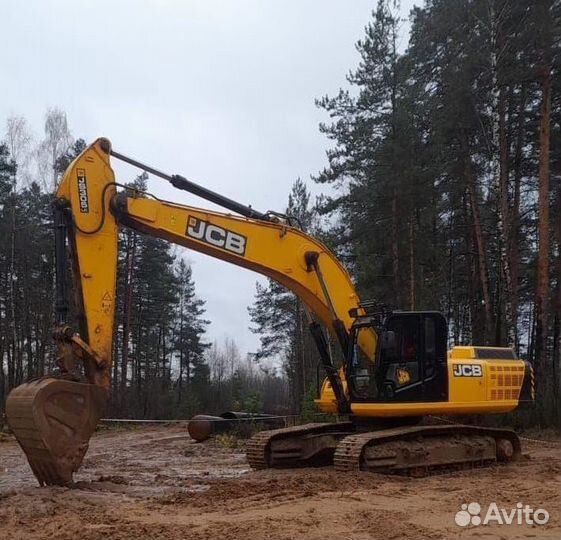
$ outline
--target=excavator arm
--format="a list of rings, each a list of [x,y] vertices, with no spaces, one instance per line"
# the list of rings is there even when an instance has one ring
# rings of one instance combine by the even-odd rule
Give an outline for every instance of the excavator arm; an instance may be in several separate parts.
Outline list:
[[[56,193],[55,214],[55,232],[57,259],[57,326],[55,336],[60,377],[40,379],[18,387],[8,396],[7,411],[9,421],[41,485],[70,482],[87,450],[89,439],[101,415],[110,390],[118,246],[118,227],[122,225],[147,235],[157,237],[259,273],[273,279],[295,293],[317,320],[310,317],[312,330],[340,411],[347,412],[347,395],[340,376],[333,365],[317,321],[329,329],[341,344],[344,357],[348,351],[346,340],[354,319],[350,312],[360,310],[360,302],[348,273],[324,245],[275,214],[263,214],[218,195],[179,176],[169,176],[112,151],[109,140],[100,138],[77,157],[64,174]],[[225,214],[137,195],[126,189],[118,191],[110,161],[113,155],[169,180],[175,185],[242,215]],[[66,252],[70,255],[79,326],[77,333],[67,324],[68,296],[65,280]],[[362,333],[360,346],[372,359],[377,345],[376,332]]]

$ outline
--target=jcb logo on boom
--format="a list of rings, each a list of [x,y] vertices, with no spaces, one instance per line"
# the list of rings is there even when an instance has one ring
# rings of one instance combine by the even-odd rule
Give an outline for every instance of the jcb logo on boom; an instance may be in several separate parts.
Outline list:
[[[482,369],[481,365],[475,364],[454,364],[453,369],[453,373],[455,377],[482,377]]]
[[[77,181],[80,213],[89,213],[89,209],[88,190],[86,177],[84,169],[77,169]]]
[[[223,228],[203,220],[193,217],[188,217],[186,235],[190,237],[201,241],[216,247],[222,248],[238,255],[244,256],[247,241],[246,237]]]

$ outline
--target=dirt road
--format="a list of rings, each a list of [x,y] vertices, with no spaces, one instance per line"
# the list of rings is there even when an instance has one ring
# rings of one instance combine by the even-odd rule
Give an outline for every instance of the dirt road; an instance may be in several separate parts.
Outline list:
[[[523,538],[561,538],[561,447],[526,443],[524,452],[530,455],[517,465],[416,479],[377,475],[368,473],[337,475],[331,468],[250,472],[242,452],[223,448],[214,441],[198,444],[191,441],[184,428],[176,426],[98,433],[92,440],[87,457],[73,488],[38,488],[21,452],[12,439],[0,441],[0,539],[21,540],[49,539],[124,540],[145,538],[162,540],[197,539],[369,539],[476,538],[481,540]],[[546,525],[511,524],[459,527],[453,519],[463,503],[478,502],[484,511],[494,501],[500,508],[515,509],[518,502],[547,510],[551,517]]]

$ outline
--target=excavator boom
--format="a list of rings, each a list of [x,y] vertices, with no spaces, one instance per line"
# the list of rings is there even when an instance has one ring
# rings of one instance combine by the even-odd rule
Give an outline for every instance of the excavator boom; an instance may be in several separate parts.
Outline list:
[[[55,212],[57,267],[57,327],[55,334],[59,375],[27,383],[13,390],[7,401],[7,414],[10,425],[27,456],[33,471],[41,484],[63,484],[69,482],[86,452],[89,439],[103,411],[110,389],[116,284],[118,227],[122,225],[257,272],[275,280],[294,292],[321,323],[339,337],[349,331],[352,325],[351,310],[360,310],[360,303],[348,273],[324,245],[277,215],[261,213],[221,196],[178,175],[170,176],[113,151],[109,140],[101,138],[96,141],[77,157],[64,174],[56,192]],[[226,214],[154,199],[125,189],[118,192],[110,160],[111,154],[168,180],[179,189],[184,189],[242,215]],[[78,325],[77,332],[67,324],[68,294],[65,282],[67,251],[70,255]],[[345,394],[336,369],[331,367],[329,376],[339,402],[344,403]],[[376,347],[376,332],[371,332],[362,338],[360,346],[372,354]]]

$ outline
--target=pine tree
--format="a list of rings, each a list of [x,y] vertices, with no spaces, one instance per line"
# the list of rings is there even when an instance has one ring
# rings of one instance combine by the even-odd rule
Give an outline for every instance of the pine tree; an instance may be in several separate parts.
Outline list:
[[[430,227],[434,212],[424,212],[428,208],[433,208],[433,186],[427,186],[427,173],[420,158],[429,158],[418,151],[423,143],[419,136],[421,118],[408,91],[410,65],[398,56],[397,45],[400,21],[389,1],[380,0],[371,22],[366,26],[365,37],[356,44],[360,57],[359,67],[348,76],[348,82],[356,91],[341,90],[335,98],[324,97],[316,103],[333,118],[332,124],[321,124],[319,129],[335,142],[335,147],[328,152],[329,166],[314,179],[321,183],[334,183],[339,193],[323,207],[323,211],[333,213],[338,220],[335,246],[353,272],[362,295],[393,306],[415,308],[419,303],[417,281],[425,276],[415,275],[416,257],[423,253],[430,260],[430,249],[420,249],[419,242],[433,235],[418,234],[426,221]]]
[[[114,342],[113,403],[123,412],[130,410],[141,417],[170,415],[172,399],[172,378],[173,332],[175,321],[175,312],[178,301],[178,280],[174,272],[175,257],[172,246],[160,239],[142,235],[124,228],[120,233],[117,293],[118,297]],[[146,189],[147,175],[141,174],[128,188],[128,196],[142,196]]]
[[[16,171],[15,163],[11,160],[6,144],[0,144],[0,276],[0,330],[1,334],[0,345],[0,357],[2,361],[0,368],[0,397],[4,400],[7,393],[15,385],[15,360],[17,347],[14,317],[15,313],[14,284],[15,279],[13,261],[14,252],[13,247],[13,226],[15,219],[15,206],[16,200],[14,186],[14,179]],[[4,369],[4,357],[7,357],[7,381]]]
[[[250,330],[260,335],[260,347],[254,356],[256,360],[268,358],[280,358],[289,381],[290,399],[294,412],[298,413],[303,396],[315,377],[315,361],[317,354],[307,328],[307,319],[302,302],[291,292],[272,280],[268,280],[266,287],[256,283],[255,303],[248,310],[254,327]],[[310,193],[303,181],[299,177],[293,184],[288,200],[286,214],[294,224],[309,233],[313,232],[316,226],[315,216],[310,207]]]
[[[54,165],[55,169],[58,174],[62,175],[67,168],[76,157],[85,150],[87,146],[85,140],[79,137],[66,151],[57,158]]]
[[[164,241],[156,238],[139,236],[135,294],[133,298],[134,353],[133,376],[136,398],[140,400],[140,409],[144,416],[163,414],[160,396],[169,390],[171,375],[171,353],[173,349],[171,341],[175,307],[177,302],[177,279],[173,272],[174,259],[171,253],[171,247]]]
[[[176,273],[179,289],[173,345],[178,361],[177,400],[180,404],[184,396],[183,391],[185,385],[189,393],[189,387],[192,383],[196,390],[204,390],[209,381],[209,370],[205,363],[204,352],[211,345],[202,340],[209,322],[203,318],[205,311],[204,306],[205,302],[197,297],[195,291],[195,284],[192,278],[192,269],[185,263],[184,258],[180,258],[176,268]]]

